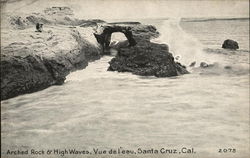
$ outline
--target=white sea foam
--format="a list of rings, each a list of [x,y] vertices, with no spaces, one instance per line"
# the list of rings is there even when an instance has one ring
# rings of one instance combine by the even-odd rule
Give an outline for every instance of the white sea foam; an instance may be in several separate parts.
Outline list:
[[[180,19],[179,18],[175,19],[164,20],[163,24],[159,29],[160,34],[161,34],[159,38],[153,39],[152,42],[163,43],[168,45],[171,53],[174,55],[172,56],[178,57],[178,61],[183,64],[186,65],[191,65],[189,64],[195,61],[197,63],[196,66],[199,66],[199,63],[202,62],[210,63],[211,64],[218,60],[218,57],[214,58],[213,55],[209,55],[207,54],[203,51],[204,47],[203,44],[190,34],[187,33],[181,28],[180,23]]]

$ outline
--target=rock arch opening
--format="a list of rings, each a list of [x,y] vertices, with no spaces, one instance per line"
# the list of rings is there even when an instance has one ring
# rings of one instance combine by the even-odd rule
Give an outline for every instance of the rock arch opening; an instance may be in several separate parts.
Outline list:
[[[120,26],[104,26],[101,34],[96,34],[94,33],[95,38],[96,38],[98,43],[102,46],[103,50],[103,54],[110,54],[110,49],[111,47],[115,47],[126,46],[126,42],[128,47],[131,46],[135,46],[137,44],[134,38],[133,37],[132,31],[130,27]],[[123,33],[127,40],[124,41],[118,45],[114,43],[111,43],[111,37],[113,33],[117,33],[118,32]],[[117,47],[116,49],[118,49]]]
[[[118,42],[127,40],[126,36],[122,33],[120,32],[115,32],[111,34],[110,46],[114,45],[113,44]]]
[[[129,47],[129,43],[128,40],[124,34],[120,32],[115,32],[111,34],[111,38],[109,46],[109,50],[111,55],[116,55],[118,52],[120,48],[124,48]]]

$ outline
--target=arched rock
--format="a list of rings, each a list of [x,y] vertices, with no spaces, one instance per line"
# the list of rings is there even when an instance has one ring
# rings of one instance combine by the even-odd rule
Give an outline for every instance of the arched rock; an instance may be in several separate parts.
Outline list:
[[[100,34],[98,34],[94,33],[95,38],[96,38],[98,43],[102,46],[104,52],[109,49],[109,46],[111,41],[111,37],[112,33],[117,32],[119,32],[124,33],[124,34],[126,37],[129,43],[129,46],[135,46],[137,43],[133,37],[132,30],[131,32],[131,27],[125,26],[119,26],[113,25],[115,26],[103,26],[103,32]]]

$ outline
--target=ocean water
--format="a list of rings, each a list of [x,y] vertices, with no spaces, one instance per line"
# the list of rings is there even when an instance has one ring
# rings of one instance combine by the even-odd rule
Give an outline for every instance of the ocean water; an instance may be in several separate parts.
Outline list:
[[[180,57],[180,62],[188,66],[191,62],[196,61],[196,67],[188,68],[191,73],[186,75],[168,78],[143,77],[125,73],[112,72],[106,71],[112,56],[106,56],[99,60],[91,63],[86,69],[74,72],[67,76],[65,84],[61,86],[53,86],[42,91],[13,98],[1,102],[1,134],[2,142],[1,147],[2,157],[151,157],[170,157],[225,158],[229,157],[236,158],[248,158],[249,154],[249,20],[207,20],[203,21],[174,19],[163,20],[152,19],[148,20],[140,20],[144,23],[155,25],[161,34],[160,38],[151,41],[168,44],[173,55]],[[57,149],[62,151],[51,155],[45,154],[38,156],[32,154],[15,156],[6,154],[8,149],[13,150],[40,150]],[[163,153],[153,154],[140,154],[138,148],[145,150],[175,149],[180,152],[183,147],[195,149],[195,153],[185,154]],[[94,154],[93,147],[101,150],[120,149],[132,150],[138,153],[122,155]],[[220,49],[223,42],[227,38],[237,40],[241,49],[234,51]],[[89,150],[93,155],[78,155],[63,153],[64,149]],[[198,64],[203,61],[216,66],[211,68],[201,69]],[[224,152],[219,152],[221,148]]]

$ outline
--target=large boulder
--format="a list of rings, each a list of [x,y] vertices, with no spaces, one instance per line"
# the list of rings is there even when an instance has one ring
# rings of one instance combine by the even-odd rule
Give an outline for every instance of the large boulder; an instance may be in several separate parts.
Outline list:
[[[179,63],[174,61],[172,54],[168,52],[168,48],[167,45],[161,44],[152,43],[148,41],[144,41],[144,44],[137,45],[133,47],[123,48],[120,49],[119,52],[115,58],[114,58],[109,62],[110,66],[109,65],[108,71],[128,72],[132,72],[134,74],[144,76],[168,77],[175,76],[188,73],[188,72],[185,67]]]
[[[229,39],[225,40],[222,46],[222,48],[227,49],[233,49],[234,50],[239,49],[239,46],[237,42],[233,40]]]

